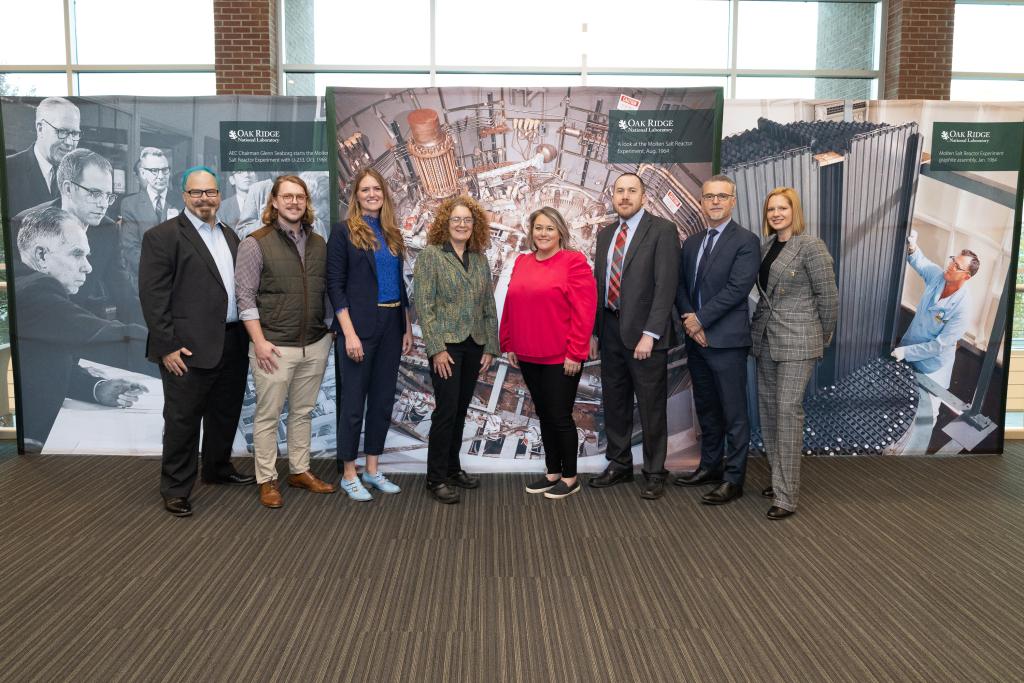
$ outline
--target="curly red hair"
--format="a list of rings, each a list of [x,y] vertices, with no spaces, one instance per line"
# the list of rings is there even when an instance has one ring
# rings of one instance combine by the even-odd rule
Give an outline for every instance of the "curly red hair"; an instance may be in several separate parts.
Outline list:
[[[434,245],[442,244],[450,239],[449,228],[449,220],[454,209],[459,206],[463,206],[470,210],[473,219],[473,229],[468,246],[471,251],[482,252],[487,249],[490,239],[489,221],[483,208],[472,198],[467,195],[462,195],[443,201],[427,233],[427,243]]]

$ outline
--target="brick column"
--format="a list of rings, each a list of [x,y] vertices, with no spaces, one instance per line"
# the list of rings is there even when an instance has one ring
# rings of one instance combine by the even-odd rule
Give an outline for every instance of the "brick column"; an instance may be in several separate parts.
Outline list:
[[[215,62],[218,95],[236,94],[241,95],[275,95],[279,94],[278,73],[278,17],[276,0],[214,0]]]
[[[922,99],[949,100],[952,61],[955,0],[888,0],[888,24],[885,39],[885,83],[883,99]]]

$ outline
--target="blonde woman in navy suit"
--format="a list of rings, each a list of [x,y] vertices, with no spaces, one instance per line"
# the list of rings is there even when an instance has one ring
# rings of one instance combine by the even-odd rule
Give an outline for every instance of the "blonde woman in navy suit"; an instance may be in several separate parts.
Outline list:
[[[403,272],[405,248],[385,180],[376,170],[366,168],[357,173],[352,183],[347,219],[333,227],[328,244],[327,271],[327,290],[336,317],[332,329],[339,333],[336,342],[336,362],[341,370],[338,417],[337,456],[341,477],[340,486],[353,501],[368,501],[373,499],[368,488],[393,495],[401,489],[378,470],[378,463],[390,425],[401,355],[411,350],[412,334],[408,310],[409,304]],[[364,431],[365,469],[361,478],[357,476],[356,465],[360,435]]]
[[[770,192],[764,205],[763,232],[768,238],[762,248],[762,257],[757,286],[760,297],[752,322],[753,352],[757,361],[758,402],[766,453],[771,467],[772,485],[761,494],[774,499],[766,516],[774,520],[786,518],[796,511],[804,424],[803,396],[812,371],[831,340],[837,322],[838,296],[832,258],[821,239],[804,234],[805,222],[798,194],[793,188],[779,187]]]

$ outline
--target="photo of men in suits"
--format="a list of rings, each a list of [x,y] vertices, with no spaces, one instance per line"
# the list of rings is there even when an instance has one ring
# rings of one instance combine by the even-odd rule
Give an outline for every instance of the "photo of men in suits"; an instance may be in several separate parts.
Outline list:
[[[251,186],[257,181],[257,174],[253,171],[233,171],[227,175],[228,184],[234,189],[234,193],[224,198],[221,207],[218,212],[218,219],[234,230],[239,223],[243,208],[246,204]]]
[[[141,313],[122,260],[120,237],[117,224],[107,216],[107,209],[117,199],[112,190],[112,167],[108,160],[95,152],[79,148],[65,155],[57,170],[56,177],[61,197],[22,212],[13,218],[12,227],[16,234],[28,213],[38,208],[57,207],[72,215],[86,231],[90,247],[92,272],[73,298],[76,303],[101,318],[126,322],[141,322]],[[96,358],[102,363],[108,360]]]
[[[644,210],[645,185],[635,173],[624,173],[614,182],[612,200],[619,220],[601,229],[597,237],[594,269],[598,292],[597,314],[591,356],[600,354],[608,465],[603,473],[589,480],[590,487],[601,488],[633,480],[632,444],[634,393],[642,427],[644,483],[640,495],[649,500],[663,496],[667,472],[664,467],[667,450],[667,351],[673,344],[672,314],[678,278],[679,240],[675,224]]]
[[[142,191],[124,198],[121,204],[121,247],[126,270],[135,290],[138,286],[138,268],[143,234],[154,226],[176,216],[182,211],[183,205],[176,192],[168,192],[171,170],[169,160],[162,150],[152,147],[143,147],[140,151],[138,168],[140,181],[144,184]]]
[[[134,404],[146,387],[126,379],[97,377],[78,364],[83,350],[105,348],[114,356],[128,356],[130,340],[145,340],[146,329],[140,325],[102,318],[74,302],[72,298],[83,287],[91,273],[90,247],[86,232],[76,217],[60,208],[51,206],[29,212],[24,218],[17,239],[18,252],[26,269],[15,281],[18,298],[18,351],[22,376],[31,378],[32,386],[21,393],[18,418],[23,424],[27,450],[38,452],[42,449],[66,397],[113,407],[126,408]]]
[[[13,216],[31,207],[59,198],[59,183],[56,178],[57,168],[65,156],[76,149],[81,138],[80,113],[77,106],[62,97],[51,97],[42,100],[35,109],[35,141],[32,146],[6,158],[8,214]]]
[[[736,185],[728,176],[716,175],[703,184],[700,204],[708,229],[686,240],[681,250],[676,305],[686,333],[687,364],[692,381],[694,402],[701,433],[701,458],[697,469],[676,479],[676,484],[687,486],[716,485],[703,498],[704,504],[724,504],[742,495],[750,436],[747,400],[747,359],[751,343],[748,300],[760,265],[760,242],[756,235],[731,220],[736,203]]]

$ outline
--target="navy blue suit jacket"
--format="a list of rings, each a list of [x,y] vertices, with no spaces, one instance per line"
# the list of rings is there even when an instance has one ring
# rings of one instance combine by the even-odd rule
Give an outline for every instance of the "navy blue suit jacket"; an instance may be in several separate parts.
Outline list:
[[[373,251],[355,247],[350,241],[347,220],[333,225],[327,247],[327,292],[334,312],[348,307],[350,317],[357,334],[363,339],[372,336],[376,328],[378,308],[378,287],[376,261]],[[402,275],[399,280],[401,307],[407,310],[409,303],[405,279]],[[332,331],[341,332],[336,314],[331,326]]]
[[[684,242],[680,254],[676,306],[680,315],[695,312],[703,327],[709,348],[730,348],[751,346],[752,341],[750,332],[748,298],[756,279],[760,265],[760,242],[757,236],[731,220],[717,239],[701,273],[701,305],[693,298],[698,255],[705,233],[690,236]]]

